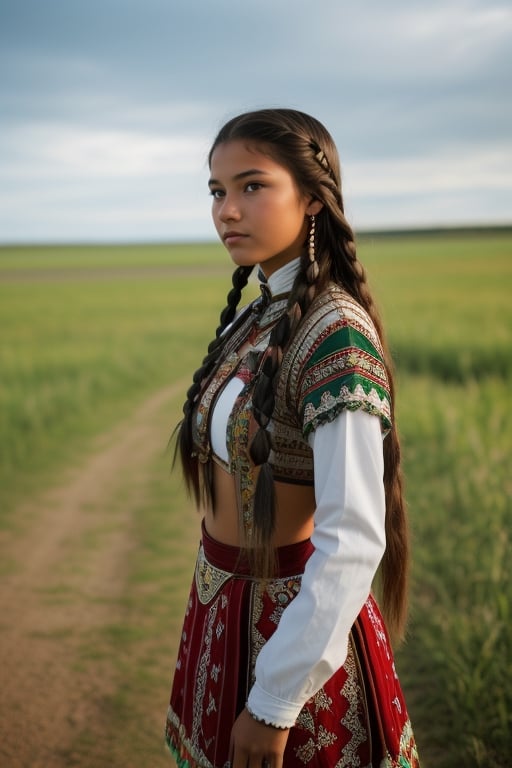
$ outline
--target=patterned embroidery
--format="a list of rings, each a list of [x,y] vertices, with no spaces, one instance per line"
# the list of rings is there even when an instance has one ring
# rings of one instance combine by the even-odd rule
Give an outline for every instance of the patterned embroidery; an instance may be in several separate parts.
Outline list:
[[[401,736],[400,743],[400,751],[402,762],[401,764],[403,768],[419,768],[419,757],[414,735],[410,721],[411,720],[407,720],[404,725]],[[398,764],[400,765],[400,759]]]
[[[167,743],[181,768],[210,768],[227,765],[230,728],[224,724],[234,722],[240,698],[247,696],[254,677],[254,665],[260,649],[273,633],[279,616],[300,589],[301,576],[284,577],[264,582],[231,573],[231,578],[207,605],[198,601],[195,582],[192,590],[179,653],[180,667],[175,676],[166,731]],[[375,765],[380,761],[380,768],[420,768],[414,738],[395,673],[378,607],[370,597],[361,612],[351,633],[345,663],[303,707],[289,736],[285,764],[310,768],[322,766],[336,768],[370,768],[372,736],[376,736],[374,747],[387,755],[383,758],[374,757]],[[366,679],[378,692],[379,712],[369,712],[365,696]],[[243,648],[244,656],[241,668],[230,650],[236,646]],[[369,732],[369,721],[374,715],[382,731]],[[305,560],[296,560],[294,568],[300,569]],[[211,565],[213,582],[216,572],[225,573]],[[241,613],[248,618],[240,624]],[[222,628],[217,640],[217,628]]]
[[[400,741],[400,752],[396,759],[395,759],[388,753],[381,763],[379,768],[420,768],[419,756],[411,724],[407,719],[402,730]]]
[[[307,707],[303,707],[298,717],[296,722],[296,726],[299,726],[308,731],[314,733],[316,728],[314,719],[311,713]]]
[[[194,427],[194,443],[196,444],[199,461],[203,463],[207,461],[211,453],[208,431],[209,427],[209,419],[211,406],[214,399],[219,393],[221,386],[234,371],[239,362],[239,358],[235,353],[231,353],[222,363],[214,373],[211,379],[202,394],[198,403]]]
[[[388,383],[379,338],[367,313],[350,296],[334,285],[315,301],[305,318],[284,357],[276,393],[276,406],[271,424],[274,449],[271,461],[276,479],[312,484],[313,480],[312,455],[306,440],[308,434],[323,422],[332,420],[344,409],[355,410],[360,408],[380,417],[384,432],[391,426],[391,412]]]
[[[360,408],[379,417],[384,431],[391,426],[391,413],[387,377],[383,362],[381,345],[371,320],[364,310],[338,286],[333,286],[313,302],[284,356],[276,391],[276,405],[269,429],[272,435],[273,447],[270,460],[275,480],[313,485],[313,458],[306,436],[321,423],[334,419],[343,409],[355,410]],[[273,299],[261,316],[251,310],[226,342],[223,360],[206,383],[198,404],[194,438],[200,460],[207,461],[211,453],[208,436],[209,421],[212,407],[227,381],[234,375],[241,376],[245,384],[234,405],[227,426],[227,444],[230,462],[227,468],[235,476],[239,505],[240,524],[248,543],[252,533],[255,469],[250,459],[249,446],[255,426],[252,414],[252,390],[272,328],[285,311],[287,296]],[[240,359],[239,350],[243,348],[247,350]]]
[[[276,610],[271,614],[270,618],[277,626],[280,620],[283,610],[291,600],[293,600],[300,590],[300,580],[296,579],[288,579],[270,582],[267,587],[267,591],[272,600],[276,603]]]
[[[324,728],[321,724],[318,731],[318,743],[317,750],[327,746],[330,746],[336,742],[338,738],[335,734],[328,731]]]
[[[316,749],[315,743],[311,737],[306,743],[296,749],[295,752],[296,756],[305,764],[311,761],[315,755]]]
[[[224,630],[224,624],[219,619],[219,622],[217,624],[215,632],[216,632],[217,640],[219,640]]]
[[[368,735],[361,716],[361,703],[364,698],[359,679],[352,642],[350,642],[345,667],[348,674],[347,679],[342,689],[341,693],[350,704],[345,715],[341,720],[341,724],[349,731],[351,737],[342,750],[342,758],[335,768],[342,768],[346,766],[356,766],[360,764],[360,760],[356,750],[367,740]]]
[[[321,710],[330,710],[332,703],[332,699],[327,695],[323,689],[320,689],[317,693],[313,698],[314,705],[316,715]]]
[[[196,409],[196,416],[193,422],[193,438],[199,460],[204,463],[211,457],[211,449],[208,432],[212,405],[231,376],[240,369],[243,380],[247,381],[254,376],[259,355],[255,354],[256,350],[262,350],[267,347],[270,330],[266,325],[273,325],[286,306],[286,299],[272,302],[260,317],[260,313],[263,305],[257,300],[243,310],[239,321],[234,323],[234,329],[226,334],[225,345],[220,362],[204,383]],[[250,338],[251,345],[249,351],[241,358],[238,352]]]
[[[200,601],[203,605],[207,605],[215,596],[226,582],[231,578],[231,574],[214,567],[205,558],[202,545],[199,550],[195,573],[195,579],[198,597]],[[225,596],[222,596],[223,602],[222,608],[225,608]]]
[[[258,629],[258,623],[264,611],[264,607],[270,603],[272,608],[268,613],[269,619],[277,626],[288,602],[300,592],[301,574],[296,576],[254,582],[251,601],[252,606],[251,636],[251,646],[250,661],[251,679],[254,683],[254,669],[257,657],[265,642],[265,638]]]
[[[392,657],[385,630],[379,615],[376,613],[373,600],[368,599],[365,604],[368,615],[374,628],[375,634],[377,641],[377,645],[383,648],[387,658],[391,660]],[[395,677],[396,679],[397,677],[395,669],[393,669]],[[393,666],[394,668],[394,661]]]
[[[192,726],[191,740],[193,744],[199,743],[199,736],[201,729],[201,722],[207,683],[208,679],[208,670],[210,663],[213,628],[217,614],[218,603],[214,602],[210,608],[208,614],[208,620],[199,664],[197,668],[197,675],[195,683],[195,700],[197,703],[196,710],[193,715]]]
[[[380,398],[376,389],[372,389],[367,393],[359,383],[352,393],[346,385],[342,385],[337,395],[327,391],[322,393],[318,407],[309,401],[306,405],[304,411],[304,420],[309,430],[314,429],[325,420],[324,416],[328,416],[331,421],[337,414],[345,408],[349,410],[356,410],[361,408],[371,414],[381,417],[389,427],[391,423],[390,404],[386,397]]]
[[[206,714],[209,715],[213,712],[217,712],[217,709],[214,698],[211,693],[210,691],[209,693],[209,700],[208,705],[206,709]]]
[[[228,426],[228,447],[231,457],[231,469],[236,479],[239,503],[239,511],[241,526],[247,540],[250,541],[252,533],[253,521],[252,506],[255,488],[254,468],[249,457],[248,448],[250,441],[251,412],[247,400],[239,397],[236,405],[232,412]]]
[[[312,762],[315,766],[322,750],[328,751],[321,764],[326,764],[333,755],[329,749],[338,742],[341,734],[345,734],[335,754],[342,759],[336,764],[337,768],[346,768],[346,766],[361,766],[361,759],[358,749],[367,741],[366,716],[362,704],[364,695],[359,678],[359,672],[352,643],[350,641],[346,660],[343,669],[345,675],[343,685],[336,695],[337,704],[323,687],[303,707],[295,726],[307,731],[312,735],[293,749],[296,756],[306,767]],[[318,713],[336,711],[341,708],[342,714],[339,721],[341,728],[337,727],[335,718],[324,720]]]
[[[338,739],[337,735],[327,730],[324,726],[320,725],[319,727],[316,742],[313,738],[309,738],[307,742],[295,749],[296,756],[306,765],[314,758],[316,753],[326,747],[332,746]],[[356,765],[354,762],[349,765]]]
[[[187,737],[185,730],[178,717],[169,705],[167,716],[167,724],[168,746],[175,757],[179,767],[186,768],[194,764],[187,759],[189,756],[195,761],[195,765],[205,768],[215,768],[205,755],[203,750],[198,748],[191,738]],[[182,755],[187,754],[186,758]]]
[[[387,430],[391,425],[390,397],[386,369],[375,338],[369,338],[359,330],[348,324],[346,318],[342,316],[334,319],[317,337],[310,340],[310,354],[298,375],[297,392],[299,412],[305,412],[303,428],[306,435],[323,421],[332,419],[345,407],[350,409],[363,408],[381,419],[383,429]]]

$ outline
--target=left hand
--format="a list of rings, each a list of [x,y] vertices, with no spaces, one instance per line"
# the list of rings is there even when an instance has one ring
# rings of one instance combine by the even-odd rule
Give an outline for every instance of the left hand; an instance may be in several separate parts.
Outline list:
[[[245,708],[234,723],[231,734],[231,768],[277,768],[283,768],[283,758],[290,729],[279,729],[256,721]]]

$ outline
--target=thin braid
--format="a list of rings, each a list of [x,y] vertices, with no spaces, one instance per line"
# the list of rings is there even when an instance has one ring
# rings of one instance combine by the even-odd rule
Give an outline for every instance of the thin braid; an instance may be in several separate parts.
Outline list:
[[[254,528],[248,552],[254,571],[265,578],[273,574],[274,567],[274,552],[270,545],[275,526],[276,505],[275,500],[275,489],[272,470],[269,461],[272,445],[272,439],[268,428],[275,406],[275,394],[276,382],[283,354],[289,340],[291,324],[288,312],[286,312],[271,331],[269,345],[266,349],[254,389],[252,400],[254,417],[258,427],[249,446],[251,460],[259,469],[254,496],[253,511]]]
[[[330,165],[329,161],[324,151],[316,141],[312,140],[309,142],[309,146],[312,150],[314,154],[314,158],[317,162],[328,174],[334,181],[336,184],[336,177],[334,172]]]
[[[211,498],[213,493],[210,482],[203,488],[201,483],[198,458],[194,450],[192,431],[192,421],[195,404],[200,394],[203,383],[212,372],[218,360],[225,341],[223,334],[226,328],[233,320],[242,295],[242,290],[246,286],[253,267],[249,266],[238,266],[232,276],[232,287],[227,296],[227,303],[220,315],[220,321],[215,333],[215,337],[208,346],[206,355],[203,360],[201,365],[194,373],[192,383],[187,392],[185,402],[183,406],[183,419],[177,426],[178,434],[174,459],[179,451],[185,479],[188,490],[192,492],[196,502],[200,503],[202,490]]]
[[[221,313],[220,318],[220,323],[216,331],[216,338],[222,335],[224,330],[234,319],[238,305],[241,299],[243,289],[247,285],[249,277],[253,270],[253,266],[240,266],[233,272],[232,279],[232,287],[227,296],[227,305]]]
[[[320,270],[315,258],[313,241],[315,230],[314,218],[312,216],[308,252],[303,254],[298,274],[288,301],[287,310],[271,331],[268,347],[265,351],[252,398],[253,412],[258,428],[250,444],[250,455],[253,462],[259,468],[254,497],[253,514],[254,526],[252,539],[248,554],[254,571],[260,576],[267,577],[272,575],[275,567],[275,552],[270,544],[275,527],[276,504],[275,499],[275,489],[272,469],[269,461],[272,448],[272,437],[268,429],[275,407],[275,393],[283,356],[300,323],[316,294]]]

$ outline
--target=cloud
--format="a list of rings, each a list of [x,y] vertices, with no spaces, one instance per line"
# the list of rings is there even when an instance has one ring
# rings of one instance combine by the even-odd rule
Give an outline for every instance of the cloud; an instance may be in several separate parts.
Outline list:
[[[210,142],[223,121],[237,112],[260,106],[293,106],[318,116],[331,131],[338,145],[345,174],[347,200],[358,223],[365,227],[447,221],[509,220],[512,207],[511,139],[512,97],[510,82],[512,17],[511,4],[492,0],[406,0],[346,2],[342,0],[320,0],[314,8],[283,0],[243,4],[236,0],[198,0],[194,3],[159,0],[90,0],[86,3],[71,3],[67,0],[28,0],[2,5],[0,12],[0,175],[0,234],[3,239],[172,238],[214,237],[208,214],[205,160]]]
[[[156,132],[74,126],[42,122],[19,126],[7,133],[4,139],[5,152],[0,160],[0,174],[6,179],[51,178],[102,179],[106,177],[115,178],[185,174],[198,165],[201,158],[205,158],[208,145],[207,139],[179,134],[165,134]]]
[[[508,144],[479,148],[476,154],[472,145],[458,146],[421,157],[392,158],[369,162],[357,161],[350,166],[351,194],[360,197],[370,196],[389,197],[398,194],[419,194],[469,190],[483,194],[489,191],[509,191],[512,183],[512,140]]]
[[[510,207],[512,184],[512,142],[475,150],[472,145],[448,147],[442,151],[422,156],[397,157],[371,161],[356,161],[345,166],[344,190],[347,210],[357,229],[395,228],[420,226],[492,224],[510,223]]]

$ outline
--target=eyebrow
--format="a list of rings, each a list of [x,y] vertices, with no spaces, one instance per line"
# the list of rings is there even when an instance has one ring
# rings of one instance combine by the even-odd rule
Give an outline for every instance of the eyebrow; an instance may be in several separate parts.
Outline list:
[[[232,181],[236,181],[240,180],[249,176],[258,175],[269,175],[268,172],[259,169],[253,168],[255,169],[250,169],[237,174],[233,178],[232,176]],[[211,178],[208,183],[208,186],[212,186],[216,184],[221,184],[221,182],[216,179]]]

